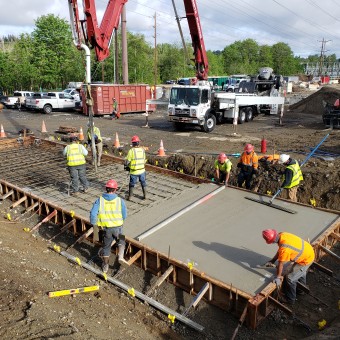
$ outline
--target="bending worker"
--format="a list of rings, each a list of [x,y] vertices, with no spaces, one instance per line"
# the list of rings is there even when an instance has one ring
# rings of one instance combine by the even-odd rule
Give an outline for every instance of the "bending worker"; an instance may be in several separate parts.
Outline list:
[[[103,152],[103,146],[102,139],[100,131],[98,127],[94,126],[94,121],[93,124],[93,131],[95,144],[96,150],[97,162],[97,166],[100,166],[102,154]],[[87,141],[89,146],[91,146],[91,141],[92,143],[91,137],[91,133],[90,122],[88,122],[87,127],[88,125],[87,135],[88,141]]]
[[[118,102],[115,97],[114,99],[113,97],[113,110],[111,116],[112,119],[119,119],[120,115],[120,113],[118,111]]]
[[[283,164],[287,166],[286,167],[283,177],[283,182],[280,188],[287,189],[283,191],[282,199],[283,198],[289,199],[297,203],[297,191],[299,184],[303,179],[303,177],[298,161],[291,159],[289,155],[285,154],[281,154],[279,158],[279,164]]]
[[[253,177],[257,174],[258,170],[258,157],[257,155],[254,151],[254,146],[251,144],[246,144],[246,145],[237,165],[238,168],[240,168],[240,171],[238,175],[238,187],[242,187],[244,182],[245,182],[245,187],[249,190],[251,186],[251,182]]]
[[[87,192],[89,185],[86,175],[86,161],[85,157],[89,153],[83,145],[78,143],[78,136],[75,135],[71,137],[71,144],[67,145],[63,150],[63,154],[67,159],[67,164],[68,170],[70,174],[71,180],[71,190],[70,195],[76,195],[79,191],[79,180],[83,186],[83,192]]]
[[[219,181],[219,183],[223,183],[226,187],[228,184],[229,179],[230,175],[230,172],[232,167],[232,163],[224,153],[220,153],[217,160],[216,159],[214,164],[215,170],[215,176]]]
[[[132,147],[129,151],[125,159],[125,164],[124,162],[125,169],[129,171],[130,175],[129,190],[127,199],[130,200],[133,194],[134,187],[139,180],[142,187],[143,194],[143,198],[146,199],[146,174],[145,167],[146,159],[145,152],[144,148],[139,146],[140,142],[139,136],[134,135],[131,140]]]
[[[285,264],[292,262],[293,264],[289,272],[285,276],[285,285],[283,285],[283,294],[279,299],[282,303],[294,304],[296,299],[297,289],[297,283],[298,281],[304,285],[306,285],[306,275],[309,268],[314,260],[315,256],[313,247],[307,242],[298,236],[285,232],[278,233],[275,229],[266,229],[261,233],[267,244],[278,243],[279,248],[275,256],[270,261],[265,264],[266,267],[272,267],[277,260],[278,260],[275,282],[279,288],[283,281],[283,269]]]
[[[118,243],[118,262],[121,264],[127,264],[124,258],[125,242],[125,237],[123,233],[123,223],[127,216],[127,209],[124,200],[117,196],[116,192],[118,185],[116,181],[110,178],[106,184],[106,193],[103,193],[101,197],[97,199],[94,203],[90,213],[90,221],[93,226],[99,228],[103,233],[103,247],[100,249],[99,254],[103,261],[102,266],[102,271],[107,274],[109,267],[109,259],[111,252],[111,248],[114,241]]]

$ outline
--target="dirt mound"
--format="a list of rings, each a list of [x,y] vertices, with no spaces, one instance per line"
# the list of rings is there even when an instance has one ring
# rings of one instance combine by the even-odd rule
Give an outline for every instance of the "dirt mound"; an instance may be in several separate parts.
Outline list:
[[[336,99],[340,98],[340,87],[336,85],[332,86],[325,86],[313,94],[294,104],[290,106],[290,110],[300,112],[304,112],[308,113],[321,115],[324,111],[324,107],[323,102],[324,101],[332,105]]]

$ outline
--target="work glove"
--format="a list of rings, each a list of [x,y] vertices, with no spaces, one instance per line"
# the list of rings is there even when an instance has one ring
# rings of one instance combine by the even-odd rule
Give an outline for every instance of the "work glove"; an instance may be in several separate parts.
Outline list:
[[[273,280],[273,283],[275,283],[277,288],[279,289],[282,283],[282,282],[281,278],[277,277]]]
[[[267,267],[273,267],[273,268],[277,266],[273,263],[274,262],[269,261],[267,262],[262,266]]]

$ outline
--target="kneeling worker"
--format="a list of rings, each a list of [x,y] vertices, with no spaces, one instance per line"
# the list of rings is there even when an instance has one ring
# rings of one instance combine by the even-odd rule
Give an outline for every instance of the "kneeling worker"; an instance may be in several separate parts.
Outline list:
[[[283,267],[288,262],[292,262],[293,266],[291,267],[290,272],[285,275],[285,284],[284,290],[285,296],[280,297],[279,300],[284,303],[293,304],[295,303],[297,291],[297,283],[298,281],[304,285],[306,285],[306,275],[309,268],[314,261],[315,256],[313,247],[307,242],[298,236],[285,232],[278,233],[275,229],[266,229],[261,233],[267,244],[277,243],[279,248],[275,256],[268,262],[264,265],[267,267],[272,267],[277,260],[278,262],[276,273],[276,277],[274,281],[279,288],[283,280]]]
[[[254,146],[251,144],[246,144],[246,145],[237,165],[238,168],[240,168],[240,171],[238,175],[238,187],[242,187],[242,186],[245,181],[245,185],[246,189],[250,190],[252,178],[258,173],[258,157],[254,150]]]
[[[107,273],[109,266],[109,257],[111,253],[111,247],[114,240],[118,243],[118,260],[120,264],[126,265],[127,263],[124,258],[125,242],[125,237],[123,233],[123,223],[127,216],[127,211],[125,201],[117,196],[116,192],[118,185],[116,181],[111,178],[106,184],[106,193],[103,193],[101,197],[96,200],[90,212],[90,221],[93,226],[98,226],[99,229],[103,231],[103,246],[99,253],[100,256],[103,260],[102,269],[104,273]]]
[[[217,160],[215,160],[215,164],[214,165],[215,169],[215,173],[216,181],[218,178],[219,183],[222,183],[226,185],[224,186],[228,186],[229,176],[230,178],[230,172],[232,167],[232,163],[224,153],[220,153]]]
[[[294,202],[297,202],[297,191],[299,184],[303,179],[303,177],[298,161],[291,158],[286,154],[281,154],[279,160],[279,164],[283,164],[287,166],[284,173],[283,178],[283,182],[281,186],[284,189],[282,198],[290,199]]]

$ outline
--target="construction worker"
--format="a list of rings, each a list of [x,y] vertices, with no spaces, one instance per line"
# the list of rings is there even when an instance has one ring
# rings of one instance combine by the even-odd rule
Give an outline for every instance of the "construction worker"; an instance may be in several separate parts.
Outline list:
[[[103,146],[102,139],[100,131],[98,127],[94,126],[94,121],[93,124],[93,130],[95,145],[96,149],[97,161],[97,166],[100,166],[103,149]],[[87,133],[88,140],[87,141],[89,146],[91,146],[91,135],[90,122],[87,123],[88,128]]]
[[[140,181],[142,188],[143,194],[143,198],[146,199],[146,174],[145,167],[146,159],[145,152],[144,148],[139,146],[140,142],[139,136],[134,135],[131,140],[132,147],[129,151],[125,159],[125,164],[124,162],[125,170],[129,171],[130,173],[129,190],[127,198],[129,201],[133,195],[134,186],[136,185],[137,181]]]
[[[111,116],[112,120],[115,119],[121,118],[120,117],[120,113],[118,111],[118,103],[116,99],[117,98],[113,98],[113,110]]]
[[[303,176],[298,162],[290,157],[289,155],[285,154],[281,154],[279,160],[279,164],[283,164],[287,166],[286,167],[283,177],[283,182],[280,188],[287,189],[283,191],[282,199],[283,198],[289,199],[297,203],[297,191],[299,183],[303,180]]]
[[[125,237],[123,233],[123,223],[127,216],[127,211],[125,203],[116,193],[118,186],[117,182],[111,178],[106,184],[106,193],[103,193],[94,203],[90,213],[90,221],[92,225],[102,231],[103,235],[103,245],[98,254],[103,259],[102,268],[103,273],[107,273],[109,268],[109,259],[111,252],[111,248],[114,242],[118,243],[118,263],[125,266],[127,263],[124,259],[125,241]]]
[[[294,304],[296,299],[296,294],[300,292],[297,289],[297,282],[299,282],[306,286],[306,276],[308,269],[314,261],[315,256],[313,247],[301,238],[291,233],[283,232],[278,233],[275,229],[267,229],[262,231],[262,235],[267,244],[277,243],[279,247],[278,251],[272,259],[264,265],[267,267],[273,267],[275,262],[278,261],[276,272],[276,276],[274,280],[278,288],[280,288],[284,277],[283,272],[284,266],[290,262],[293,263],[285,277],[285,285],[283,285],[283,294],[279,298],[282,303]]]
[[[240,168],[240,171],[238,175],[238,187],[242,187],[244,182],[245,182],[245,187],[249,190],[251,186],[251,182],[253,177],[255,177],[258,172],[258,157],[256,153],[254,151],[254,146],[251,144],[246,144],[246,145],[237,165],[238,168]]]
[[[68,170],[70,174],[71,180],[71,190],[70,195],[76,195],[79,191],[79,180],[83,187],[83,192],[87,192],[89,185],[86,175],[86,162],[85,157],[89,153],[83,145],[78,143],[78,136],[74,135],[71,138],[71,144],[67,145],[63,150],[63,154],[67,159],[67,164]]]
[[[230,172],[232,167],[232,163],[224,153],[220,153],[217,160],[216,159],[214,164],[215,170],[215,176],[217,180],[218,178],[219,183],[222,183],[226,185],[224,186],[228,186],[229,176],[230,178]]]

